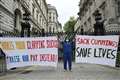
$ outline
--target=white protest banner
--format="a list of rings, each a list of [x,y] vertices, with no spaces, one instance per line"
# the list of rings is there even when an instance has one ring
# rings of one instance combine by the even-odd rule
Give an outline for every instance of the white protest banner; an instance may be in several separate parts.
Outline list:
[[[115,67],[116,62],[117,50],[118,46],[119,36],[111,35],[113,36],[81,36],[77,35],[76,38],[76,52],[75,59],[76,63],[88,63],[99,64],[106,65],[110,66]]]
[[[31,38],[5,38],[1,37],[0,40],[0,47],[6,55],[7,69],[9,69],[15,67],[21,67],[34,65],[49,66],[57,67],[58,59],[58,42],[57,37],[47,37]]]

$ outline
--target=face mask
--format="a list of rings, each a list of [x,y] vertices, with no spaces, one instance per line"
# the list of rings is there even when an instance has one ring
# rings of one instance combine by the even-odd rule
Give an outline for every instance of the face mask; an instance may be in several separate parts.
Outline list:
[[[66,42],[69,42],[69,40],[66,40]]]

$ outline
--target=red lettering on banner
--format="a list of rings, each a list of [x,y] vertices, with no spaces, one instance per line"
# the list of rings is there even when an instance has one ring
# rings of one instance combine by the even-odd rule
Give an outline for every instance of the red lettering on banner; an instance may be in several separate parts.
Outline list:
[[[52,62],[56,62],[58,58],[57,59],[58,56],[54,54],[37,54],[33,55],[30,55],[30,61],[34,62],[39,61],[43,61]]]
[[[55,62],[57,61],[57,55],[53,54],[40,54],[39,56],[39,60],[42,61]]]
[[[45,41],[43,40],[39,41],[27,41],[27,48],[30,49],[36,49],[45,48]]]
[[[93,39],[90,41],[92,45],[96,45],[107,46],[115,47],[115,49],[118,45],[118,43],[114,41],[108,40],[97,40]]]
[[[56,40],[47,40],[47,48],[58,48],[58,41]]]
[[[89,45],[90,44],[89,41],[90,39],[81,38],[77,38],[77,44],[85,44]]]
[[[77,38],[76,39],[76,43],[80,45],[97,45],[106,46],[110,46],[115,48],[118,47],[118,42],[110,40],[103,40],[97,39],[99,40],[95,39],[91,39],[79,37]]]

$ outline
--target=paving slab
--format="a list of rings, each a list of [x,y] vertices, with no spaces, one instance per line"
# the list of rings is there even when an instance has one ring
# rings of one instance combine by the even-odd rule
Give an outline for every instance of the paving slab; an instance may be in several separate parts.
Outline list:
[[[89,64],[79,64],[73,63],[73,66],[72,71],[66,71],[64,72],[63,68],[63,64],[61,61],[59,64],[58,62],[58,66],[57,68],[49,67],[34,66],[26,68],[22,68],[15,72],[11,74],[10,72],[8,73],[4,76],[0,76],[0,80],[120,80],[120,69],[118,68],[114,68],[106,66],[99,65]]]

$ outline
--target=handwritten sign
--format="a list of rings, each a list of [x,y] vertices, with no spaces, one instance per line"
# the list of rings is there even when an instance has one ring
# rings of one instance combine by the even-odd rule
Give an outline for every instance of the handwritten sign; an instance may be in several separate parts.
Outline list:
[[[76,38],[76,63],[87,63],[100,64],[107,65],[115,67],[117,52],[119,37],[120,36],[112,36],[114,35],[110,36],[81,36],[77,35]]]
[[[51,66],[55,67],[57,66],[58,58],[58,42],[57,37],[41,37],[39,38],[0,38],[0,47],[4,52],[6,54],[7,68],[8,69],[15,67],[21,67],[35,65],[47,66]]]

